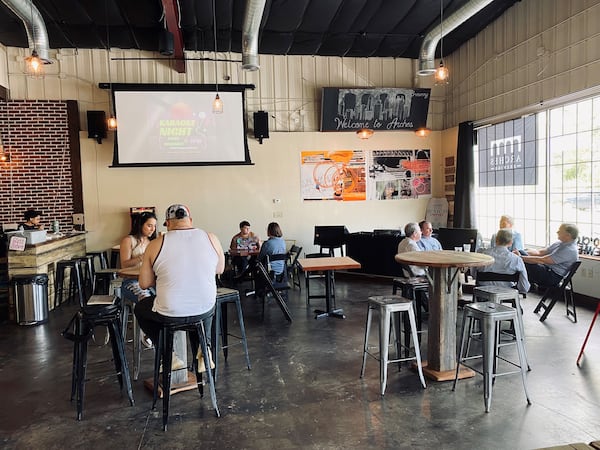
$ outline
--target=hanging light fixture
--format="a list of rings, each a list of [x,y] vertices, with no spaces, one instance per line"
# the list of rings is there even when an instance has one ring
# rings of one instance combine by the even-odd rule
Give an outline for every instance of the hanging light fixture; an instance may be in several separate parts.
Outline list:
[[[430,134],[431,130],[425,126],[424,126],[415,130],[415,134],[419,137],[426,137]]]
[[[111,131],[116,131],[118,126],[116,116],[114,112],[111,70],[110,49],[109,28],[108,1],[105,1],[106,27],[107,57],[108,74],[109,82],[109,89],[108,93],[109,97],[109,116],[107,120],[107,129]]]
[[[5,151],[2,138],[0,134],[0,162],[4,163],[5,162],[10,162],[10,154]]]
[[[375,132],[371,129],[367,128],[363,128],[359,130],[358,129],[356,133],[358,137],[359,138],[365,140],[370,138],[374,133]]]
[[[448,84],[449,80],[449,73],[448,68],[444,65],[443,56],[443,0],[440,0],[440,65],[436,70],[434,76],[436,85]]]
[[[44,62],[39,56],[35,46],[36,44],[36,40],[32,38],[33,44],[33,48],[30,56],[25,58],[25,71],[28,76],[32,78],[42,78],[44,75]],[[31,23],[35,22],[34,21],[33,2],[31,2]]]
[[[215,60],[214,65],[215,75],[215,79],[216,95],[213,101],[212,109],[213,113],[218,114],[223,113],[223,101],[220,99],[218,85],[217,62],[217,40],[216,17],[216,4],[215,0],[212,1],[213,13],[213,22],[214,42],[214,46]]]

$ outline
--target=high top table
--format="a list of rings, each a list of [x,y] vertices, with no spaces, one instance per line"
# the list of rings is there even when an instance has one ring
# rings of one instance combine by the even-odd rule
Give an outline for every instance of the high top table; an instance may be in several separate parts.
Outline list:
[[[315,310],[315,318],[330,317],[345,318],[342,310],[335,308],[333,300],[333,274],[335,270],[344,269],[359,269],[361,264],[349,257],[340,257],[301,258],[299,258],[298,263],[304,272],[317,271],[324,271],[326,275],[325,292],[326,310]],[[309,298],[322,298],[322,296],[309,296]]]
[[[401,253],[395,256],[400,262],[412,265],[430,267],[427,276],[430,282],[427,362],[423,364],[423,372],[431,379],[438,381],[454,380],[456,365],[456,333],[458,290],[458,275],[460,268],[469,267],[478,267],[490,265],[495,261],[492,257],[481,253],[441,250],[443,251],[416,251]],[[464,371],[458,375],[464,377],[473,376],[472,371]]]

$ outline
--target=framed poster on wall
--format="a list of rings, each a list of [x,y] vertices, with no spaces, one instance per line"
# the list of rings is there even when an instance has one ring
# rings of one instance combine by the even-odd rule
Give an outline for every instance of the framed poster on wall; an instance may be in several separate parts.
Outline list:
[[[363,128],[386,131],[400,131],[415,130],[426,125],[430,95],[430,89],[384,88],[342,88],[324,87],[322,94],[321,131],[356,131]]]

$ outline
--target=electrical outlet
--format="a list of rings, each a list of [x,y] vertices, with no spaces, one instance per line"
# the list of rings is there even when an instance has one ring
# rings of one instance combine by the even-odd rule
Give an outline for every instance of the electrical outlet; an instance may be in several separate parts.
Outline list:
[[[84,223],[84,214],[82,213],[78,213],[72,215],[74,225],[83,225]]]

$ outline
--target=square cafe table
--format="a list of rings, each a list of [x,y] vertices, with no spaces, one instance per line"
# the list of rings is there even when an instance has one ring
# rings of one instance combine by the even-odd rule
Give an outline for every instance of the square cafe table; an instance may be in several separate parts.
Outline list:
[[[342,309],[336,309],[333,300],[333,274],[335,270],[344,269],[356,269],[361,268],[361,264],[350,257],[344,256],[340,257],[301,258],[299,258],[298,263],[304,272],[319,271],[325,271],[326,278],[325,289],[326,310],[315,310],[315,318],[330,317],[345,318]],[[312,296],[308,298],[315,298],[316,296]]]
[[[454,380],[456,365],[456,333],[458,290],[458,273],[462,267],[478,267],[490,265],[495,261],[491,256],[479,253],[443,250],[441,251],[414,251],[396,254],[396,261],[412,265],[430,267],[427,276],[430,282],[427,363],[423,365],[423,372],[431,379],[438,381]],[[459,377],[473,376],[472,371],[461,371]]]

